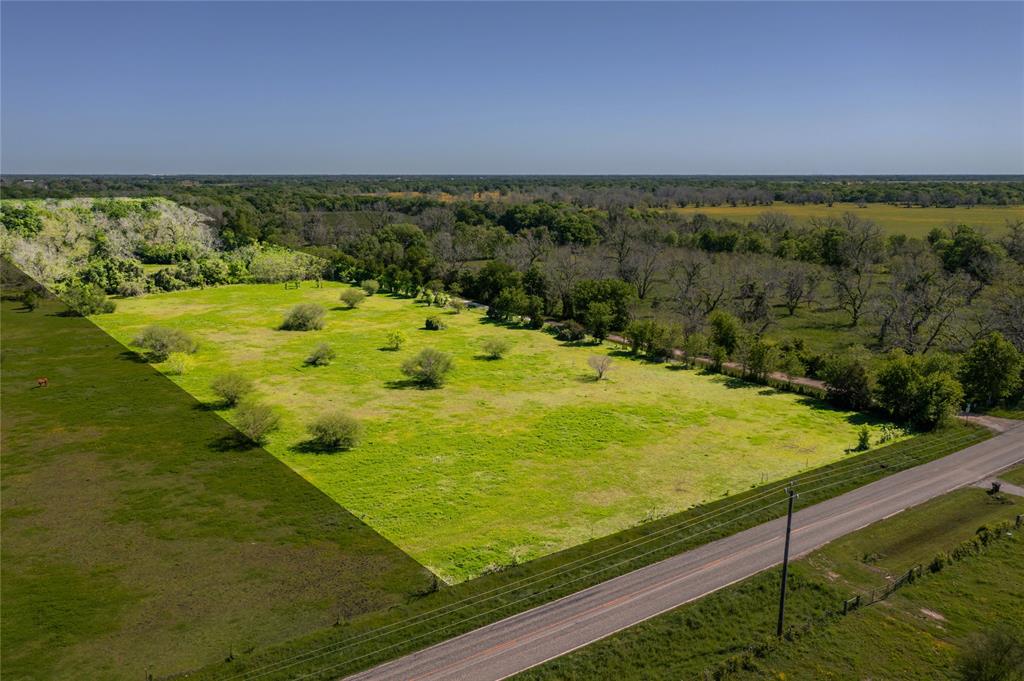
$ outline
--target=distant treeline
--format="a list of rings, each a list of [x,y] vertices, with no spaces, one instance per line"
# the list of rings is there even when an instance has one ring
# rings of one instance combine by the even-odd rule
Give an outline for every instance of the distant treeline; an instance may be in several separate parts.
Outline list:
[[[400,201],[402,207],[437,205],[454,199],[523,203],[538,199],[597,208],[613,204],[641,207],[768,205],[777,200],[792,203],[884,203],[927,206],[1024,205],[1024,178],[1017,176],[799,176],[726,177],[698,176],[178,176],[5,176],[0,179],[5,198],[69,198],[79,196],[164,196],[189,206],[227,196],[249,195],[255,206],[268,190],[276,199],[274,208],[292,210],[349,210],[363,202],[378,200]]]

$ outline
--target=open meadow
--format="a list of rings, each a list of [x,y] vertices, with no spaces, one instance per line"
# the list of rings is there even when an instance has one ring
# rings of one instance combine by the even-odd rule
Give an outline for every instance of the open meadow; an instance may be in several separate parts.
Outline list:
[[[261,399],[280,411],[282,428],[270,436],[265,448],[445,580],[460,581],[496,567],[547,554],[632,525],[840,459],[856,444],[859,427],[869,423],[875,440],[880,425],[864,415],[836,410],[812,399],[730,379],[630,359],[608,346],[568,346],[541,332],[492,324],[478,312],[454,313],[379,294],[348,310],[337,301],[344,286],[327,283],[320,289],[307,282],[296,290],[277,285],[235,285],[119,300],[117,312],[93,320],[126,345],[147,325],[157,324],[187,331],[199,344],[190,369],[172,379],[207,405],[218,404],[209,384],[219,374],[234,370],[253,380]],[[309,450],[306,425],[318,415],[336,407],[361,420],[366,434],[353,450],[328,454]],[[427,346],[452,354],[456,367],[441,389],[418,389],[400,373],[401,362]],[[316,302],[328,309],[323,330],[285,331],[278,328],[289,307],[301,302]],[[304,360],[319,343],[328,343],[338,354],[330,366],[304,366]],[[486,359],[481,344],[488,338],[505,338],[512,346],[504,359]],[[587,359],[595,354],[614,357],[608,379],[595,381]],[[403,330],[409,341],[398,351],[382,349],[389,331]],[[449,328],[432,332],[423,328],[427,315],[440,315]],[[234,410],[220,411],[232,421]]]
[[[677,208],[672,211],[687,215],[702,213],[714,218],[726,218],[743,223],[750,222],[766,211],[775,211],[788,214],[800,223],[814,217],[840,217],[843,213],[850,212],[861,218],[874,221],[888,234],[902,234],[910,237],[925,238],[933,228],[956,224],[963,224],[983,228],[991,236],[1000,236],[1006,233],[1006,221],[1024,220],[1024,206],[985,206],[929,207],[913,206],[909,207],[880,203],[871,203],[860,206],[854,203],[814,204],[794,204],[776,202],[771,206],[712,206]]]

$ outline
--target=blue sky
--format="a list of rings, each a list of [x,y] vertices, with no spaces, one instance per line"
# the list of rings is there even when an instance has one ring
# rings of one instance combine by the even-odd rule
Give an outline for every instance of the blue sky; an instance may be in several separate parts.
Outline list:
[[[1024,173],[1024,3],[586,3],[174,3],[4,2],[2,12],[1,170],[8,173],[859,173]]]

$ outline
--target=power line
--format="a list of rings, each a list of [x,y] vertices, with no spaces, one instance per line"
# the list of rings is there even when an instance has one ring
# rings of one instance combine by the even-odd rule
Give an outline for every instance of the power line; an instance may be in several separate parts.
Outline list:
[[[611,547],[575,560],[491,589],[361,634],[354,638],[337,642],[234,675],[228,679],[246,678],[255,679],[322,656],[347,649],[437,618],[445,614],[453,614],[473,603],[482,603],[525,587],[538,584],[565,573],[652,542],[666,534],[682,530],[750,505],[775,493],[786,483],[781,483],[756,494],[751,498],[734,502],[726,506],[663,528],[649,535],[640,536],[621,545]],[[917,444],[886,454],[883,449],[869,460],[860,457],[833,467],[796,477],[802,483],[821,481],[879,465],[884,462],[905,458],[944,446],[955,446],[977,439],[972,433],[955,440]],[[686,540],[766,509],[779,502],[774,502],[664,545],[629,558],[621,562],[575,578],[468,618],[474,619],[566,585],[636,560]],[[835,485],[818,486],[812,492]],[[390,649],[395,646],[390,646],[373,652]],[[432,632],[409,639],[415,640]]]

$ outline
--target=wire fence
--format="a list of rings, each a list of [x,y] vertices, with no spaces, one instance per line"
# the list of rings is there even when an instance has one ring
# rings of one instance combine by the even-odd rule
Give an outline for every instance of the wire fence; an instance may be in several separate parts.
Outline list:
[[[803,500],[812,500],[815,494],[840,485],[847,485],[885,469],[911,464],[942,450],[953,451],[983,439],[976,433],[966,433],[955,438],[899,445],[889,452],[885,448],[818,471],[812,471],[788,480],[770,485],[754,494],[639,535],[625,542],[440,606],[346,638],[262,665],[258,664],[228,677],[223,681],[250,681],[278,676],[290,670],[287,677],[296,680],[316,677],[341,667],[350,668],[370,658],[379,658],[385,653],[419,647],[416,642],[436,637],[449,629],[468,629],[467,623],[492,621],[552,599],[569,586],[582,583],[578,588],[583,588],[602,574],[619,575],[630,565],[753,516],[759,515],[785,502],[785,497],[774,498],[790,484],[800,485]],[[325,657],[343,655],[341,661],[319,666],[301,675],[291,676],[292,672],[304,671],[312,663]],[[350,657],[343,654],[350,651],[357,654]]]

